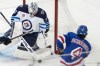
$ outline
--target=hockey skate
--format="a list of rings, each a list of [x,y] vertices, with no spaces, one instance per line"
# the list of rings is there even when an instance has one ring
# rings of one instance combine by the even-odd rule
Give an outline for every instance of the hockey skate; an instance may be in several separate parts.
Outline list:
[[[32,48],[35,52],[36,51],[40,49],[37,44],[36,42]]]
[[[36,50],[41,49],[36,45],[38,44],[34,44],[33,48],[32,46],[31,48],[35,51],[38,51]],[[24,46],[18,46],[18,48],[19,50],[28,51]]]

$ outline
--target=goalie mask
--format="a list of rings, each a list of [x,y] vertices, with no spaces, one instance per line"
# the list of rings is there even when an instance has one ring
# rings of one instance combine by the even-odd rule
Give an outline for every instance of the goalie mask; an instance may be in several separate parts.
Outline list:
[[[38,5],[36,3],[32,2],[33,3],[29,4],[29,11],[30,17],[34,17],[35,13],[36,14],[38,10]]]

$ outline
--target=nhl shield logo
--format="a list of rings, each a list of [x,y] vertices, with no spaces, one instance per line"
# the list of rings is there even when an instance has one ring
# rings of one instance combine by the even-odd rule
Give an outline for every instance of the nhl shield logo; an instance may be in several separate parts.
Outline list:
[[[25,14],[22,14],[22,17],[25,17]]]

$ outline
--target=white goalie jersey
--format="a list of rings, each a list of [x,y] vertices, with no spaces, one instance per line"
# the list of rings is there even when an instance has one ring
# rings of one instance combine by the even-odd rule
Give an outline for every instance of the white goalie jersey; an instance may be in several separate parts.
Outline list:
[[[20,21],[18,19],[18,23],[19,22],[22,22],[23,32],[27,33],[28,32],[39,32],[47,30],[46,29],[46,25],[43,19],[39,18],[34,16],[35,17],[30,17],[29,14],[25,13],[24,14],[21,12],[19,12],[18,15],[25,15],[20,17],[21,18]],[[17,21],[16,20],[16,22],[17,22]]]
[[[38,10],[37,14],[33,15],[35,16],[31,16],[31,14],[29,12],[28,5],[25,5],[17,7],[16,11],[14,12],[11,18],[11,22],[13,23],[18,22],[22,22],[23,33],[26,32],[24,33],[29,32],[39,32],[44,31],[45,32],[46,30],[46,33],[49,29],[49,21],[47,17],[46,12],[40,8],[38,8]]]

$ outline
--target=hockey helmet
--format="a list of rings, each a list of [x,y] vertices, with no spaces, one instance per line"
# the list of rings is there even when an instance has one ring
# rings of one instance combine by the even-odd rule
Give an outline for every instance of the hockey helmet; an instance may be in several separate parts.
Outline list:
[[[29,12],[31,15],[35,15],[36,14],[38,10],[38,6],[37,3],[33,2],[32,1],[29,5]]]
[[[87,34],[88,29],[87,28],[85,25],[81,25],[78,27],[77,34],[86,36]]]

